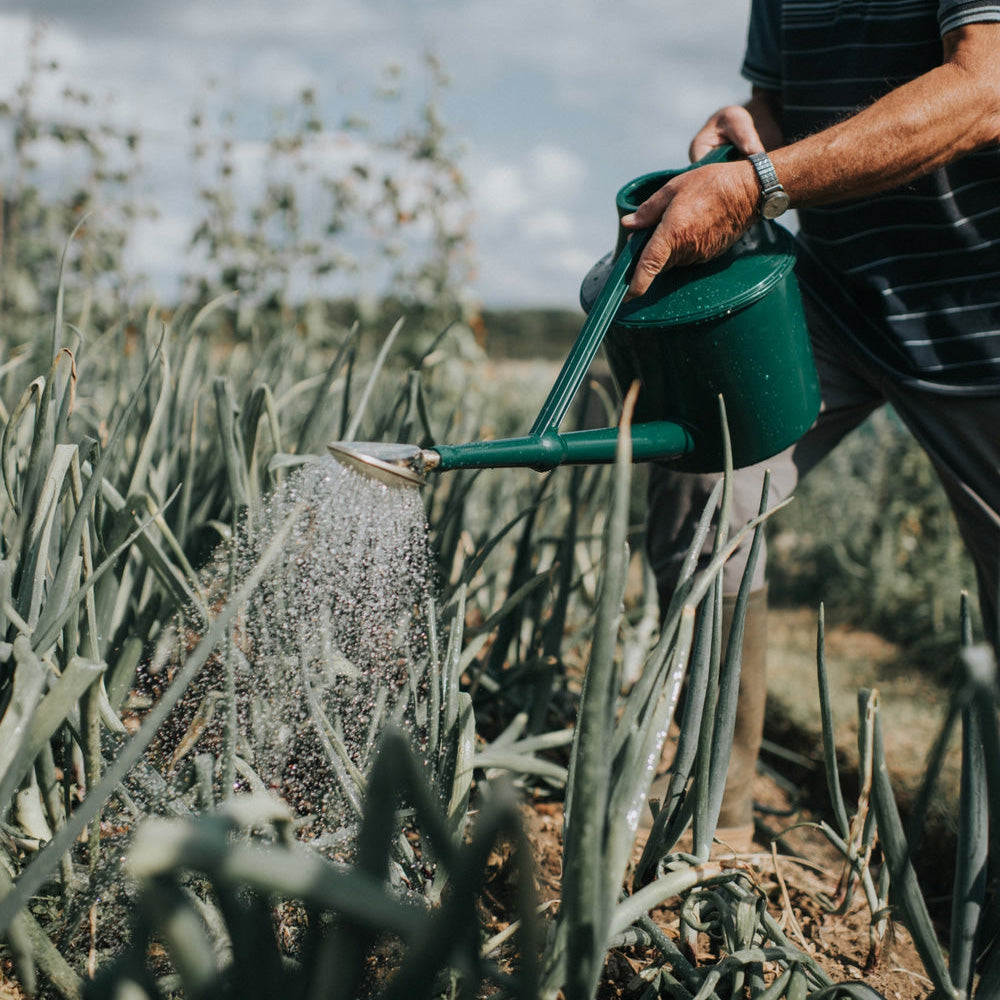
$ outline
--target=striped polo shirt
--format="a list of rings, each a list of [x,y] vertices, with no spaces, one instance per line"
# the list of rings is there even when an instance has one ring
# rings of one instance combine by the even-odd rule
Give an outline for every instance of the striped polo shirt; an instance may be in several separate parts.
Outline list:
[[[1000,393],[1000,148],[992,147],[964,157],[910,184],[869,197],[799,210],[800,281],[836,325],[874,360],[904,381],[944,393],[992,395]],[[969,23],[1000,20],[999,0],[753,0],[743,75],[754,85],[782,93],[783,129],[787,142],[813,133],[876,101],[880,96],[942,63],[941,35]]]

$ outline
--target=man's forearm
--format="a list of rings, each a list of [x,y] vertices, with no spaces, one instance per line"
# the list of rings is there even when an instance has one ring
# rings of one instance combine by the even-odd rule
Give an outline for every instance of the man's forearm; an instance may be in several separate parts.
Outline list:
[[[820,132],[772,151],[771,158],[794,208],[862,197],[902,185],[974,150],[994,144],[1000,140],[1000,24],[979,24],[951,33],[946,41],[946,61],[940,66],[890,92],[864,110]],[[761,103],[749,110],[767,126],[769,105]]]

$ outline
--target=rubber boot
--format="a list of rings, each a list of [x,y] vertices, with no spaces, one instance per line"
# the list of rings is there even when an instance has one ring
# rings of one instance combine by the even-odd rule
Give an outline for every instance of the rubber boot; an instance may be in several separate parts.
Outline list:
[[[717,839],[733,842],[738,839],[750,843],[753,835],[753,786],[763,733],[767,691],[766,667],[767,623],[767,586],[750,593],[745,620],[737,712],[731,756],[717,828]],[[736,599],[735,595],[726,595],[723,600],[722,632],[723,650],[728,640]]]

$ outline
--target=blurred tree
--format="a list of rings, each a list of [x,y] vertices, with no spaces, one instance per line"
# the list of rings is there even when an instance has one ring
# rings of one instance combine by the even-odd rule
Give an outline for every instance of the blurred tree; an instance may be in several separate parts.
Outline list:
[[[237,291],[246,310],[274,309],[287,316],[306,299],[384,300],[417,327],[435,326],[464,316],[463,300],[471,269],[470,213],[466,181],[459,165],[461,152],[444,123],[439,109],[447,78],[436,57],[425,57],[427,95],[414,106],[402,68],[390,66],[375,93],[376,108],[370,117],[347,115],[333,128],[324,121],[313,89],[302,90],[293,106],[275,111],[264,154],[256,159],[248,149],[239,150],[236,114],[220,104],[217,82],[207,92],[204,105],[193,115],[194,155],[206,176],[198,194],[205,210],[190,239],[196,256],[186,282],[197,298],[205,301],[225,291]]]
[[[53,311],[64,253],[64,288],[68,301],[74,302],[74,321],[83,326],[99,316],[105,318],[120,311],[120,298],[131,276],[123,261],[129,232],[139,216],[152,210],[137,199],[135,180],[139,170],[139,133],[94,122],[101,111],[91,94],[65,85],[61,91],[62,107],[58,115],[42,115],[35,108],[40,87],[57,82],[59,65],[42,54],[43,30],[37,29],[31,37],[27,73],[10,100],[0,102],[0,204],[0,319],[5,337],[16,342],[38,334],[29,321]],[[82,221],[81,237],[66,249],[67,238]]]
[[[184,304],[195,307],[227,291],[239,293],[230,320],[238,329],[301,321],[303,304],[349,299],[363,319],[406,314],[408,331],[436,331],[454,320],[471,318],[465,295],[471,269],[470,208],[459,146],[444,123],[440,108],[448,80],[437,58],[427,54],[419,87],[398,67],[390,67],[375,90],[371,115],[343,114],[335,127],[326,123],[315,90],[304,88],[290,105],[275,109],[265,139],[241,139],[241,124],[217,81],[210,83],[191,121],[201,217],[193,223],[183,291]],[[52,316],[66,240],[83,223],[65,257],[64,284],[71,323],[102,327],[121,318],[124,294],[140,280],[127,256],[136,221],[153,210],[138,197],[140,134],[106,124],[102,108],[89,93],[64,85],[60,111],[40,113],[41,95],[60,85],[60,66],[43,55],[43,31],[33,33],[25,79],[0,107],[0,317],[8,343],[37,338],[39,319]]]

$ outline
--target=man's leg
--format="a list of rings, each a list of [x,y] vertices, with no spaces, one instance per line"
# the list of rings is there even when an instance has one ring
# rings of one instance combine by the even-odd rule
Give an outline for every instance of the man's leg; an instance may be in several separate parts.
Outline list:
[[[929,456],[952,506],[960,531],[977,573],[979,602],[986,639],[998,650],[997,616],[998,612],[998,570],[1000,566],[1000,433],[1000,398],[960,398],[895,387],[890,398],[895,410]]]

